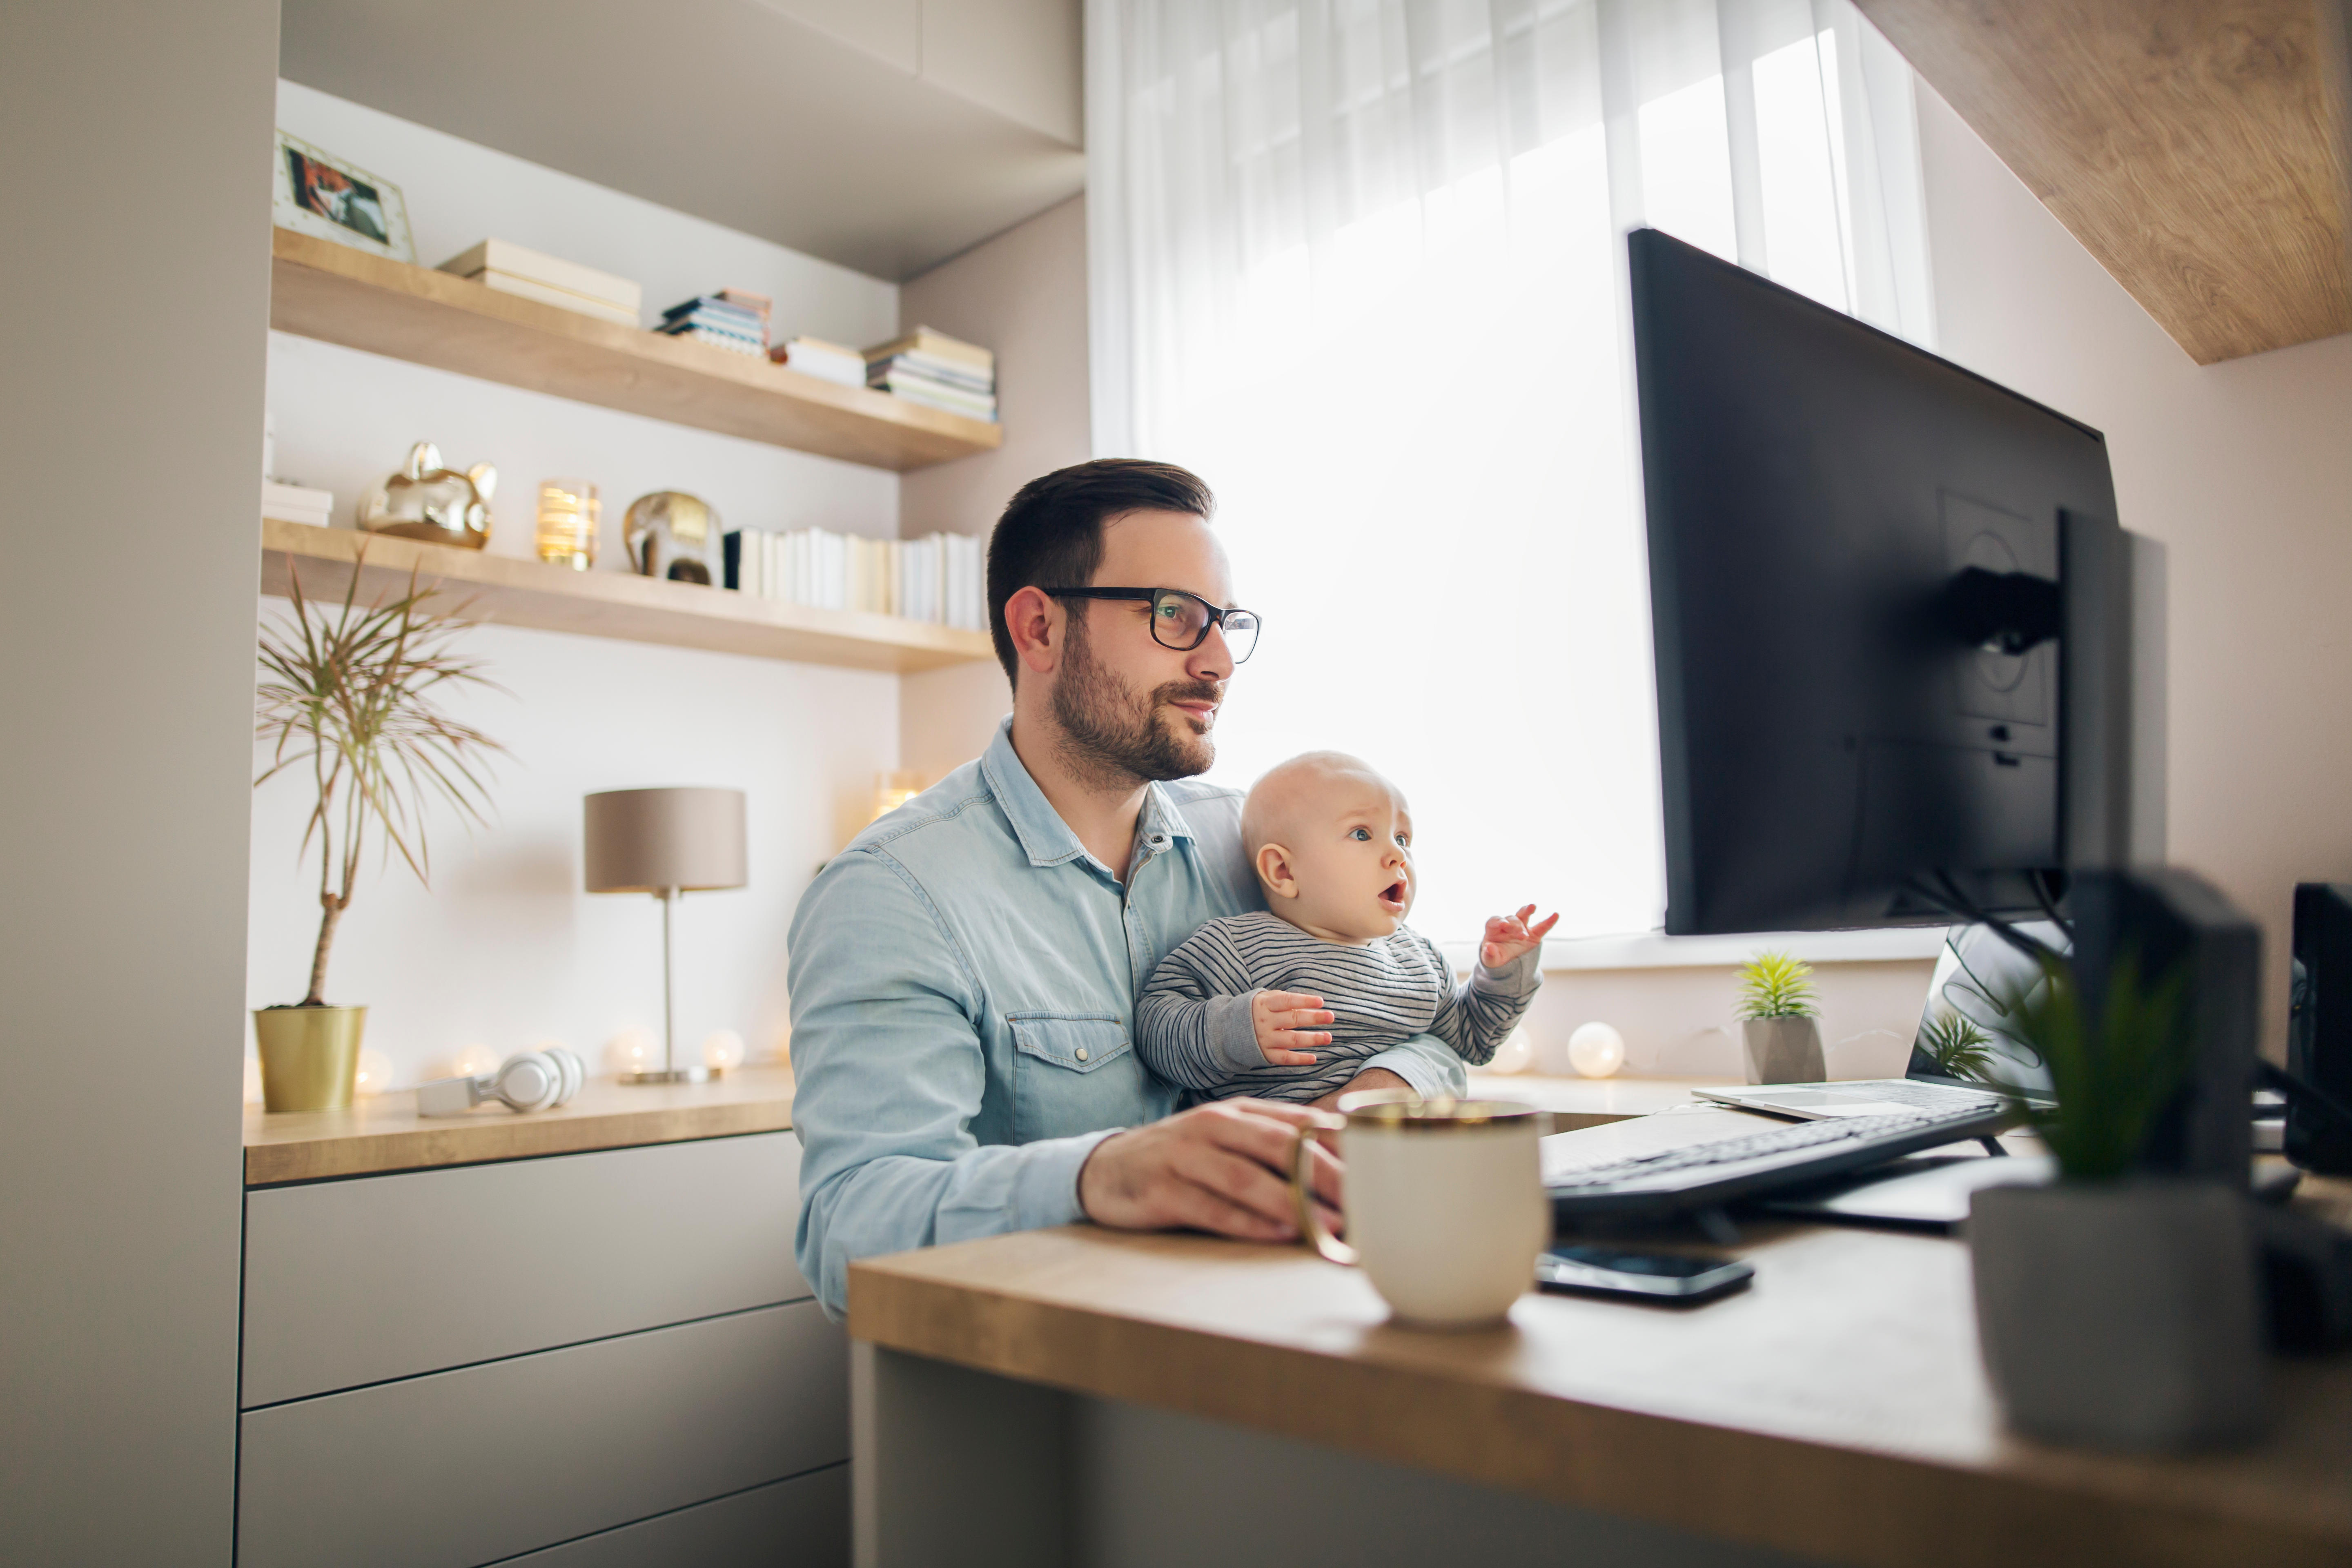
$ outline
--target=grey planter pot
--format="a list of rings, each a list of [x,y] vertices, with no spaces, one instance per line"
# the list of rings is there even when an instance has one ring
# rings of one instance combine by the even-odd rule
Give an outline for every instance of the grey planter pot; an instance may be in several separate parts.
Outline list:
[[[1772,1018],[1743,1020],[1742,1035],[1747,1079],[1749,1084],[1806,1083],[1822,1081],[1826,1077],[1825,1060],[1817,1019],[1808,1016],[1783,1016]]]
[[[1990,1380],[2012,1426],[2023,1434],[2061,1443],[2130,1450],[2180,1451],[2242,1442],[2258,1435],[2265,1420],[2265,1386],[2255,1247],[2245,1196],[2211,1184],[2140,1179],[2123,1183],[1992,1188],[1975,1193],[1969,1228],[1980,1348]]]

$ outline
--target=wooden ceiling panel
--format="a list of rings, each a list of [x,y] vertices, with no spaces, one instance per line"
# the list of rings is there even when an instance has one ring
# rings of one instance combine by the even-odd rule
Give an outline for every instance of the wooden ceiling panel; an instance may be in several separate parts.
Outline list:
[[[2206,364],[2352,331],[2352,162],[2348,159],[2344,0],[1857,0],[1861,9],[2019,177],[2193,358]]]

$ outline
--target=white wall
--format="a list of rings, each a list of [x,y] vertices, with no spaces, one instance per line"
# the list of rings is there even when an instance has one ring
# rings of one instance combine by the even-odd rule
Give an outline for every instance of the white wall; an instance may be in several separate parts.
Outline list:
[[[498,770],[495,823],[468,836],[446,812],[436,817],[435,887],[428,895],[403,870],[368,873],[337,937],[329,997],[371,1006],[367,1042],[391,1058],[395,1084],[437,1070],[457,1049],[479,1043],[501,1054],[554,1037],[592,1057],[623,1026],[660,1022],[659,913],[651,899],[591,898],[579,890],[580,796],[593,790],[661,784],[730,784],[751,793],[752,886],[687,900],[681,933],[679,1032],[688,1048],[721,1026],[743,1032],[756,1056],[777,1042],[783,1026],[782,935],[807,877],[869,815],[876,775],[898,765],[898,687],[892,676],[509,628],[478,627],[464,645],[510,695],[469,694],[460,710],[514,752]],[[628,500],[651,489],[687,489],[716,505],[730,526],[824,526],[886,537],[897,531],[897,476],[272,332],[268,390],[280,475],[333,490],[345,524],[363,488],[395,467],[413,440],[432,439],[453,464],[499,466],[491,552],[528,557],[537,481],[560,475],[593,479],[605,503],[599,571],[625,569],[619,523]],[[492,235],[643,281],[647,312],[718,286],[746,286],[775,299],[778,327],[861,346],[894,333],[898,300],[893,286],[291,83],[278,84],[280,126],[402,186],[421,259],[430,265]],[[299,998],[317,923],[315,861],[295,864],[306,798],[296,780],[275,780],[254,797],[247,994],[253,1006]]]
[[[1736,967],[1713,964],[1631,969],[1549,971],[1524,1025],[1536,1047],[1535,1071],[1570,1075],[1567,1053],[1570,1035],[1584,1023],[1601,1021],[1616,1028],[1626,1042],[1625,1076],[1708,1079],[1722,1082],[1742,1082],[1745,1071],[1737,1012],[1739,986]],[[1814,970],[1827,1073],[1833,1079],[1902,1076],[1933,973],[1932,960],[1822,963]]]
[[[241,1169],[236,1100],[257,542],[254,478],[261,429],[268,258],[268,150],[278,7],[268,0],[173,7],[89,0],[72,5],[11,6],[0,31],[0,195],[9,216],[0,283],[17,303],[0,335],[0,456],[12,478],[0,621],[0,1068],[9,1108],[0,1162],[0,1552],[10,1564],[227,1564],[232,1554]]]
[[[1948,356],[2105,431],[2124,525],[2165,542],[2169,550],[2169,830],[2171,860],[2206,874],[2265,925],[2266,1044],[2280,1050],[2294,882],[2352,879],[2352,812],[2344,805],[2352,766],[2352,663],[2346,632],[2352,582],[2352,334],[2202,368],[2179,349],[1930,89],[1917,95],[1941,347]]]
[[[1083,196],[1066,202],[907,283],[900,292],[904,325],[928,325],[995,351],[1004,443],[998,449],[905,476],[901,493],[903,531],[908,537],[942,530],[987,535],[1010,498],[1028,480],[1091,457],[1087,311],[1085,205]],[[992,661],[908,677],[902,687],[901,766],[932,780],[983,750],[997,721],[1010,708],[1010,693],[1001,669]]]

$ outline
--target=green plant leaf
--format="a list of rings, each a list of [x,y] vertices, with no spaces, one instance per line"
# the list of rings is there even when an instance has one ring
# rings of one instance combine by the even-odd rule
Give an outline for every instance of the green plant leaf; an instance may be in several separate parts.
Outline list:
[[[2044,960],[2043,984],[2011,998],[2017,1034],[2040,1053],[2050,1068],[2055,1107],[2038,1108],[2018,1101],[2023,1113],[2047,1142],[2065,1178],[2076,1180],[2113,1180],[2135,1169],[2158,1117],[2188,1073],[2194,1047],[2188,1026],[2186,974],[2176,969],[2152,984],[2144,976],[2137,954],[2126,952],[2118,960],[2106,985],[2104,1010],[2095,1026],[2086,1020],[2074,973],[2060,962]]]
[[[1738,1016],[1743,1019],[1765,1019],[1788,1016],[1818,1016],[1817,997],[1813,989],[1811,966],[1785,953],[1759,952],[1738,971],[1742,989]]]
[[[257,733],[270,745],[269,760],[255,785],[307,764],[314,795],[299,854],[320,845],[322,923],[313,964],[310,1001],[318,1001],[336,920],[350,901],[371,835],[386,864],[394,854],[429,888],[428,807],[446,805],[468,826],[488,821],[488,759],[505,749],[483,732],[449,717],[437,700],[454,683],[497,688],[453,649],[460,624],[428,608],[440,591],[420,586],[413,572],[405,594],[363,605],[356,600],[364,543],[341,603],[330,611],[303,595],[298,569],[290,568],[289,618],[264,626],[259,641]]]
[[[1920,1046],[1932,1059],[1938,1073],[1959,1079],[1990,1083],[1994,1058],[1990,1038],[1974,1021],[1955,1011],[1947,1010],[1931,1020],[1922,1033]]]

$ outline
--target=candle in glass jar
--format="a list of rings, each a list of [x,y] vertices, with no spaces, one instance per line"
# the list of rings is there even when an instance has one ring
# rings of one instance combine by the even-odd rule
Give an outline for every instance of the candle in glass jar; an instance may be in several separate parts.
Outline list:
[[[582,479],[555,479],[543,481],[539,490],[536,532],[536,549],[541,560],[585,571],[593,565],[596,552],[600,501],[595,485]]]

